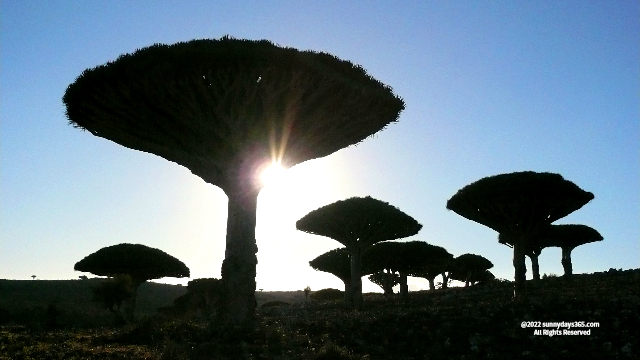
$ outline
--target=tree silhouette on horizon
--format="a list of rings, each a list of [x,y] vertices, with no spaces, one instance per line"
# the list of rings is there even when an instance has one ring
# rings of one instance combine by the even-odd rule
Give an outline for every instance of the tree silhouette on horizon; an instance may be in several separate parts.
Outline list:
[[[262,185],[259,173],[275,162],[286,168],[305,161],[326,156],[371,136],[397,120],[405,104],[389,87],[374,79],[360,66],[325,53],[280,47],[266,40],[255,41],[235,39],[227,36],[217,40],[195,40],[168,45],[158,44],[121,56],[116,60],[85,71],[67,88],[63,98],[68,119],[72,125],[132,149],[155,154],[185,167],[208,183],[220,187],[228,197],[228,208],[225,256],[221,271],[226,296],[223,313],[225,322],[238,325],[252,321],[255,311],[257,248],[255,235],[257,197]]]
[[[564,270],[564,278],[571,278],[573,271],[571,257],[571,253],[574,248],[589,243],[603,240],[602,235],[596,230],[586,225],[574,224],[563,224],[561,225],[551,225],[543,230],[540,235],[545,243],[547,247],[560,247],[562,251],[561,263]]]
[[[480,255],[466,253],[454,258],[451,264],[451,269],[449,277],[452,279],[460,281],[465,283],[465,287],[468,287],[474,280],[482,278],[485,271],[487,271],[493,267],[493,263],[491,261]]]
[[[182,261],[158,249],[139,244],[124,243],[102,248],[79,261],[74,266],[74,270],[78,271],[87,272],[100,276],[116,277],[120,275],[126,275],[131,277],[133,288],[133,295],[132,302],[128,317],[132,318],[135,311],[137,289],[143,283],[149,280],[167,277],[174,277],[181,278],[190,276],[190,270]]]
[[[307,233],[329,237],[339,242],[345,246],[349,254],[350,260],[350,294],[345,296],[347,300],[347,306],[360,309],[362,305],[362,260],[365,251],[374,244],[378,242],[408,237],[416,234],[423,227],[417,221],[397,208],[385,202],[367,196],[363,198],[355,197],[335,202],[324,206],[310,212],[296,222],[296,228]]]
[[[309,262],[310,266],[315,270],[329,273],[339,278],[343,282],[345,290],[345,304],[348,304],[351,284],[351,266],[348,248],[336,248],[318,256]],[[372,273],[368,264],[367,254],[365,253],[363,261],[362,277]]]
[[[452,255],[445,249],[441,247],[429,244],[423,241],[414,240],[410,241],[388,241],[376,243],[368,251],[372,268],[380,270],[385,269],[392,273],[396,271],[399,275],[400,293],[403,298],[407,298],[408,292],[407,276],[427,278],[429,281],[430,289],[435,289],[434,280],[437,275],[441,274],[447,261]]]
[[[540,240],[535,237],[543,228],[577,210],[594,198],[593,194],[583,190],[558,174],[527,171],[496,175],[483,178],[462,188],[448,200],[446,208],[468,219],[486,226],[502,234],[513,243],[514,254],[513,261],[515,276],[514,297],[519,298],[525,297],[526,266],[525,259],[526,252]]]

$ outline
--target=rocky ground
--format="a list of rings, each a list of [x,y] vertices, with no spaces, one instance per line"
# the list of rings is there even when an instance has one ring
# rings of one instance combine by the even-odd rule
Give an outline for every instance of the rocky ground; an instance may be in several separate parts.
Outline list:
[[[497,282],[490,285],[411,293],[408,300],[374,294],[365,295],[365,308],[361,311],[348,311],[338,302],[312,302],[260,308],[258,324],[250,331],[225,331],[204,319],[171,319],[154,316],[122,328],[75,329],[32,329],[22,326],[3,326],[0,330],[0,359],[271,359],[282,360],[305,359],[604,359],[634,359],[640,357],[640,269],[574,276],[570,283],[561,278],[546,278],[536,284],[528,282],[529,300],[512,302],[512,283]],[[590,335],[534,335],[535,330],[548,330],[543,322],[597,322],[599,326],[580,329],[590,331]],[[521,327],[523,321],[540,328]]]

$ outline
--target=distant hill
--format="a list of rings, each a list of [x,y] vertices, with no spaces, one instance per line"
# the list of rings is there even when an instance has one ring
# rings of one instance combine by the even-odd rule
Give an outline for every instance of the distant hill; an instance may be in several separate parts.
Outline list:
[[[18,319],[20,323],[30,323],[39,322],[44,317],[47,307],[52,303],[61,313],[61,321],[66,324],[87,325],[108,325],[112,323],[113,317],[109,311],[101,308],[100,304],[92,301],[93,294],[92,289],[105,280],[104,278],[93,278],[86,280],[0,280],[0,312],[9,313],[12,320]],[[137,300],[136,313],[141,316],[156,314],[158,308],[171,305],[175,299],[187,292],[187,286],[145,282],[139,287]],[[291,304],[305,302],[304,291],[272,292],[265,292],[257,291],[255,296],[259,307],[266,302],[279,301]]]
[[[81,325],[88,325],[111,324],[113,315],[107,310],[101,308],[100,304],[92,301],[93,294],[92,289],[105,280],[101,277],[85,280],[0,280],[0,309],[11,314],[12,319],[18,319],[24,323],[36,322],[43,317],[48,305],[53,304],[61,313],[62,323],[71,323]],[[136,313],[140,315],[150,315],[156,312],[157,308],[172,304],[173,300],[186,292],[186,287],[179,285],[160,284],[151,282],[146,282],[141,285],[138,290]]]

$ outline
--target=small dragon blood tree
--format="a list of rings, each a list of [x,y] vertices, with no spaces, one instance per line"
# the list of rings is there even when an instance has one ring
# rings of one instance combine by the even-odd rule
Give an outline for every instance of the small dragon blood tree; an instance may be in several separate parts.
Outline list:
[[[345,147],[358,143],[396,121],[404,106],[404,101],[392,93],[392,89],[371,77],[363,68],[329,54],[281,47],[265,40],[257,41],[224,37],[218,40],[195,40],[168,45],[158,44],[121,56],[116,60],[84,71],[67,89],[63,98],[68,119],[72,125],[129,148],[154,154],[185,167],[205,181],[221,188],[228,197],[228,213],[225,258],[222,265],[221,275],[226,295],[222,313],[224,323],[239,325],[253,320],[255,309],[256,244],[255,237],[257,197],[263,185],[258,179],[261,171],[275,162],[286,168],[305,161],[326,156]]]
[[[470,284],[483,278],[486,271],[493,267],[493,263],[491,261],[480,255],[472,254],[463,254],[455,258],[454,258],[451,265],[450,278],[463,282],[465,282],[465,287],[468,287]]]
[[[132,303],[128,317],[132,318],[135,310],[137,289],[143,283],[149,280],[167,277],[174,277],[181,278],[190,276],[190,270],[182,261],[158,249],[139,244],[132,244],[124,243],[103,248],[87,256],[75,264],[74,270],[78,271],[87,272],[100,276],[116,277],[122,275],[128,275],[133,283],[133,292]]]
[[[329,273],[339,278],[344,283],[345,289],[345,303],[349,303],[349,297],[351,285],[351,271],[349,253],[346,248],[336,248],[320,255],[309,262],[309,265],[315,270]],[[363,260],[362,276],[364,276],[372,273],[368,264],[367,254],[365,254]]]
[[[512,243],[514,251],[513,262],[515,273],[515,283],[514,296],[521,299],[525,296],[526,267],[525,254],[536,247],[540,238],[536,236],[540,231],[553,222],[579,209],[594,198],[593,194],[583,190],[558,174],[532,172],[528,171],[503,174],[483,178],[460,189],[447,203],[447,208],[468,219],[484,225],[502,234],[504,239]]]
[[[447,250],[441,247],[429,244],[423,241],[387,241],[378,243],[372,246],[366,254],[369,258],[373,268],[379,270],[387,270],[387,274],[399,273],[400,294],[404,299],[408,296],[407,276],[419,277],[423,277],[429,280],[430,288],[435,289],[434,279],[444,271],[446,265],[452,256]]]
[[[363,198],[355,197],[329,204],[312,211],[296,222],[296,228],[307,233],[329,237],[344,245],[349,254],[350,264],[350,288],[351,294],[346,294],[347,306],[357,309],[362,307],[362,293],[363,257],[367,249],[377,242],[408,237],[416,234],[423,227],[417,221],[397,208],[385,202],[367,196]]]
[[[581,245],[589,243],[603,240],[602,235],[596,230],[586,225],[568,224],[563,225],[552,225],[542,231],[541,236],[548,247],[560,247],[562,250],[562,257],[561,262],[564,269],[564,278],[570,278],[573,272],[572,268],[571,253],[573,249]]]

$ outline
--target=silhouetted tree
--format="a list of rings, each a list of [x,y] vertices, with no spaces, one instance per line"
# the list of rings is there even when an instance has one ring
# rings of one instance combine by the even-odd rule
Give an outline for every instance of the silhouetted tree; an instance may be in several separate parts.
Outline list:
[[[423,227],[417,221],[397,208],[385,202],[368,197],[363,198],[355,197],[333,203],[312,211],[296,222],[296,229],[309,233],[329,237],[345,245],[350,257],[350,295],[347,295],[347,306],[360,309],[362,304],[362,260],[365,250],[377,242],[402,238],[414,235]]]
[[[303,291],[305,295],[305,301],[307,300],[309,295],[311,291],[311,290],[310,286],[308,286],[304,288]]]
[[[449,270],[449,265],[453,258],[452,254],[442,247],[428,244],[429,248],[425,248],[421,255],[423,262],[419,263],[419,267],[411,272],[411,276],[426,278],[428,281],[430,286],[430,290],[435,290],[435,279],[438,275],[442,275],[443,278],[442,287],[447,289],[448,278],[446,274]]]
[[[400,292],[401,296],[406,298],[408,291],[407,276],[417,276],[429,279],[431,288],[435,287],[433,280],[436,276],[440,274],[446,261],[451,255],[442,247],[431,245],[422,241],[413,241],[403,242],[388,241],[378,243],[373,246],[367,251],[373,268],[380,269],[385,269],[390,273],[398,272],[399,276]]]
[[[140,244],[132,244],[124,243],[103,248],[87,256],[75,264],[74,270],[78,271],[89,272],[95,275],[114,277],[118,275],[128,275],[132,278],[134,293],[128,316],[131,320],[135,311],[136,299],[135,295],[140,284],[148,280],[166,277],[190,277],[190,272],[184,263],[172,256],[158,249],[153,248]]]
[[[400,284],[400,275],[396,272],[389,269],[385,269],[374,273],[368,276],[368,279],[373,283],[379,286],[383,289],[384,295],[394,295],[393,287]]]
[[[484,270],[486,271],[474,273],[470,278],[470,283],[471,285],[488,283],[493,281],[497,279],[496,278],[491,271],[487,270]]]
[[[493,267],[492,262],[482,256],[474,254],[463,254],[453,259],[450,272],[449,277],[455,280],[465,282],[465,287],[468,287],[469,285],[484,279],[486,275],[484,272]]]
[[[33,281],[34,279],[35,281],[36,276],[37,275],[33,275],[31,276]]]
[[[188,282],[187,291],[192,297],[192,302],[196,308],[201,310],[203,313],[208,314],[219,311],[223,305],[224,293],[224,287],[220,279],[212,278],[198,278]]]
[[[526,251],[536,242],[535,234],[542,228],[582,207],[594,197],[592,193],[583,190],[557,173],[516,172],[483,178],[460,189],[447,203],[447,208],[466,218],[487,226],[510,239],[513,243],[514,252],[513,261],[515,272],[514,296],[519,297],[525,296],[526,265],[525,260]]]
[[[525,254],[530,258],[532,266],[532,277],[534,281],[540,280],[540,276],[539,263],[538,259],[541,252],[548,245],[543,244],[543,240],[540,236],[536,236],[536,240],[534,244],[529,244],[526,250]],[[499,234],[498,238],[500,243],[508,246],[513,248],[513,241],[509,240],[504,234]]]
[[[345,303],[349,304],[349,297],[351,293],[350,289],[351,283],[351,266],[348,249],[344,248],[337,248],[320,255],[309,262],[310,266],[315,270],[329,273],[339,278],[344,284]],[[362,276],[364,276],[372,273],[368,265],[368,261],[364,258],[363,263]]]
[[[604,239],[598,231],[586,225],[567,224],[565,225],[551,225],[540,232],[540,235],[546,245],[550,247],[560,247],[562,250],[562,258],[561,262],[564,269],[564,277],[567,278],[571,277],[572,273],[571,253],[574,248],[581,245],[602,240]]]
[[[119,324],[126,322],[127,316],[122,311],[122,306],[124,302],[132,300],[135,295],[135,287],[131,275],[117,275],[102,282],[93,289],[93,301],[101,303],[104,308],[112,312],[116,318],[116,323]]]
[[[221,188],[228,198],[227,241],[221,273],[226,292],[225,322],[237,324],[252,320],[255,309],[256,244],[255,235],[257,195],[263,185],[259,180],[260,172],[273,163],[279,163],[286,168],[311,159],[323,157],[343,148],[358,143],[396,121],[404,106],[403,100],[394,95],[391,88],[374,79],[361,67],[327,54],[280,47],[268,41],[241,40],[225,37],[219,40],[196,40],[169,45],[154,45],[120,57],[115,61],[84,71],[67,89],[63,98],[70,124],[130,148],[155,154],[184,166],[207,182]]]

